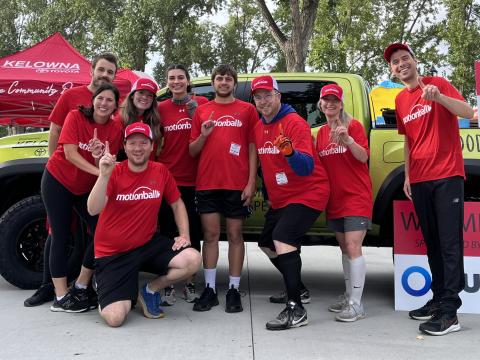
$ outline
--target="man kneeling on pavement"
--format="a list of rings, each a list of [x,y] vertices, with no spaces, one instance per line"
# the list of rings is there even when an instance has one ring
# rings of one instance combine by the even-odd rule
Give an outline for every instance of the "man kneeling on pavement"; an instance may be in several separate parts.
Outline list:
[[[100,174],[88,200],[88,212],[93,215],[100,214],[94,240],[96,281],[99,300],[99,312],[108,325],[115,327],[121,326],[137,298],[146,318],[160,318],[164,316],[162,308],[160,291],[171,284],[188,278],[199,269],[201,258],[198,251],[190,247],[188,219],[187,213],[174,179],[166,167],[159,163],[148,161],[153,148],[152,131],[148,125],[138,122],[130,125],[125,129],[124,149],[128,159],[118,164],[114,156],[109,153],[108,142],[105,146],[105,152],[99,163]],[[171,206],[180,235],[172,240],[159,235],[157,228],[157,216],[163,197]],[[144,285],[138,291],[138,274],[140,270],[160,275]]]

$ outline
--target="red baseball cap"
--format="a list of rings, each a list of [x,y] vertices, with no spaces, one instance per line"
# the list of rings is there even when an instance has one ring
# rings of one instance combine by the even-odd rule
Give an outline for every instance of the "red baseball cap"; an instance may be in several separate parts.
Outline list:
[[[151,140],[153,140],[153,134],[151,128],[147,124],[140,122],[136,122],[127,126],[125,130],[125,139],[127,139],[130,135],[137,134],[141,134],[147,137]]]
[[[251,84],[251,89],[252,93],[256,91],[257,90],[261,89],[270,90],[268,91],[277,90],[278,92],[278,84],[276,80],[271,76],[267,75],[263,75],[265,76],[261,76],[254,78]]]
[[[323,86],[320,93],[320,98],[322,98],[328,95],[333,95],[339,99],[341,101],[343,101],[343,90],[339,85],[335,84],[329,84],[324,86]]]
[[[148,78],[139,78],[133,85],[131,91],[132,92],[140,90],[145,90],[150,92],[155,96],[158,90],[158,86],[155,81],[152,80]]]
[[[408,44],[404,43],[392,43],[385,49],[384,54],[384,59],[389,63],[390,63],[390,59],[393,53],[398,50],[404,50],[408,52],[413,56],[411,57],[415,57],[415,55],[413,51]]]

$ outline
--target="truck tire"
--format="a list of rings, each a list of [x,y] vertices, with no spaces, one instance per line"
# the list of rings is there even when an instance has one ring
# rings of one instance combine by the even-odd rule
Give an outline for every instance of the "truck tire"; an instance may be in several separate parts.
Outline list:
[[[41,196],[35,195],[21,200],[9,208],[0,219],[0,273],[9,283],[23,289],[37,289],[42,281],[44,263],[43,258],[43,252],[48,233],[46,227],[46,212]],[[68,266],[69,278],[72,273],[78,274],[80,268],[84,245],[84,231],[79,227],[69,242],[67,252],[69,257]]]

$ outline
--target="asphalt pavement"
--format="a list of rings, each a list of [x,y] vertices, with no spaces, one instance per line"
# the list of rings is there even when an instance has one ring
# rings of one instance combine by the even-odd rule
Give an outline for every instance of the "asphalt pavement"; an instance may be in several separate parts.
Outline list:
[[[224,242],[221,247],[217,283],[220,305],[205,313],[192,312],[192,306],[180,298],[182,286],[177,285],[177,301],[174,306],[165,308],[166,318],[154,320],[143,318],[138,308],[131,312],[125,324],[120,328],[112,329],[105,325],[96,311],[79,314],[53,313],[49,310],[50,304],[34,308],[23,307],[23,300],[31,295],[33,291],[19,290],[0,278],[0,359],[131,359],[192,360],[239,359],[243,360],[312,359],[480,359],[480,315],[459,314],[462,331],[441,337],[424,336],[418,332],[419,322],[409,319],[407,313],[394,311],[394,292],[392,249],[364,248],[367,265],[367,279],[364,295],[364,305],[368,317],[353,323],[341,323],[334,320],[334,314],[327,311],[327,307],[344,290],[339,248],[327,246],[304,247],[302,251],[303,267],[303,280],[311,292],[312,302],[307,305],[309,325],[301,328],[275,332],[265,330],[265,323],[273,318],[283,309],[283,305],[268,303],[268,296],[283,289],[281,277],[254,243],[248,243],[241,288],[245,293],[243,300],[244,312],[234,314],[225,314],[224,307],[228,281],[227,248]],[[150,275],[142,274],[141,281],[147,281]]]

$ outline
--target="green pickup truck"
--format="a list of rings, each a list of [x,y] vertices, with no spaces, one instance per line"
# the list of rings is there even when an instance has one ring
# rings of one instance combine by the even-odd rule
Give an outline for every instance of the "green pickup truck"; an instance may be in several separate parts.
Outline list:
[[[404,171],[403,148],[403,136],[398,135],[394,121],[376,122],[382,108],[392,107],[394,94],[384,104],[370,96],[370,89],[363,79],[358,75],[335,73],[279,73],[274,75],[279,84],[283,102],[291,104],[296,110],[311,126],[314,136],[318,127],[325,123],[325,117],[316,107],[321,87],[332,82],[337,83],[345,90],[345,109],[364,125],[370,142],[370,172],[373,184],[374,204],[373,218],[374,226],[365,240],[365,246],[391,247],[393,243],[393,214],[392,205],[394,200],[405,199],[403,192]],[[43,248],[47,234],[45,226],[46,215],[40,196],[40,180],[47,157],[47,132],[0,138],[0,190],[2,195],[0,201],[0,272],[6,280],[21,288],[35,288],[40,284],[43,264]],[[461,130],[461,134],[467,179],[465,189],[465,201],[480,201],[480,129],[473,127]],[[253,203],[254,213],[246,222],[244,229],[245,238],[254,240],[261,230],[267,205],[258,191]],[[325,228],[325,219],[323,214],[308,234],[305,244],[333,244],[333,235]],[[86,233],[81,227],[73,232],[70,248],[70,261],[72,267],[78,266],[78,259],[84,245]],[[246,101],[251,101],[250,82],[257,74],[239,75],[236,97]],[[209,78],[200,78],[193,81],[195,93],[213,99],[214,91]],[[164,88],[160,93],[160,99],[167,96]]]

